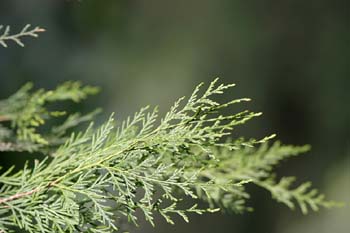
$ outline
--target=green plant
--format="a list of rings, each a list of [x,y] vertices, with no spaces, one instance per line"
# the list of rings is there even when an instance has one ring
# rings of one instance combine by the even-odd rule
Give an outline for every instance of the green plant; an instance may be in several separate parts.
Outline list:
[[[12,41],[21,46],[22,47],[24,47],[24,45],[22,41],[20,40],[24,37],[38,37],[38,33],[46,31],[45,30],[45,29],[38,27],[31,29],[30,30],[31,26],[32,25],[28,24],[18,33],[12,34],[10,34],[10,26],[3,27],[5,26],[1,25],[0,26],[0,31],[3,30],[3,32],[0,36],[0,43],[3,47],[7,47],[7,43],[8,41]]]
[[[193,213],[201,214],[206,212],[231,211],[239,213],[251,210],[244,202],[250,197],[245,188],[246,183],[253,183],[270,191],[273,198],[293,209],[297,204],[305,214],[311,209],[316,211],[321,207],[331,207],[338,204],[327,200],[307,183],[292,188],[294,177],[284,177],[277,181],[273,174],[274,166],[289,157],[298,155],[308,150],[308,146],[294,146],[282,145],[278,142],[269,143],[275,134],[259,140],[238,138],[230,138],[232,130],[261,114],[247,111],[229,115],[222,115],[222,110],[251,99],[246,98],[238,99],[223,103],[216,102],[214,98],[235,85],[231,84],[219,84],[216,78],[207,88],[203,88],[203,84],[198,85],[189,98],[180,98],[161,119],[156,108],[145,107],[124,121],[116,122],[112,114],[106,122],[97,128],[92,122],[85,131],[79,132],[73,128],[83,122],[92,120],[96,112],[81,116],[77,114],[69,115],[62,125],[53,128],[48,131],[40,133],[41,127],[49,118],[65,116],[65,112],[48,110],[45,104],[54,101],[70,99],[77,102],[97,92],[96,88],[73,82],[68,82],[51,91],[40,90],[30,93],[31,85],[26,85],[9,98],[0,102],[0,151],[36,151],[46,155],[45,159],[29,162],[19,172],[14,172],[14,167],[2,172],[0,176],[0,232],[9,232],[20,228],[28,232],[113,232],[119,229],[120,221],[125,219],[137,225],[138,221],[135,211],[140,211],[149,223],[154,224],[154,213],[158,214],[173,225],[173,216],[178,215],[188,222],[188,214]],[[183,197],[192,200],[193,205],[184,207]],[[67,131],[72,128],[74,132],[68,136]],[[1,37],[1,45],[8,36]]]

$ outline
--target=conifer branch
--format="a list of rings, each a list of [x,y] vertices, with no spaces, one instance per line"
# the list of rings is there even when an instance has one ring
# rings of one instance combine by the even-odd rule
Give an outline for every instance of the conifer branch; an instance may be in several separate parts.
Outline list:
[[[41,189],[37,188],[26,192],[18,193],[11,196],[5,198],[1,198],[0,200],[0,204],[6,203],[17,199],[31,195],[39,191]]]
[[[332,207],[337,203],[327,201],[315,191],[308,192],[309,183],[303,184],[295,189],[290,189],[290,178],[284,178],[278,183],[274,182],[273,167],[284,159],[297,155],[308,150],[308,146],[297,147],[280,145],[278,142],[268,147],[268,143],[275,135],[268,136],[260,140],[228,139],[234,129],[261,114],[248,111],[227,115],[221,115],[221,110],[250,100],[246,98],[220,103],[213,99],[235,85],[218,84],[217,78],[203,91],[203,83],[196,87],[193,93],[186,101],[184,97],[179,99],[159,121],[157,108],[152,109],[145,107],[124,121],[117,124],[112,115],[104,124],[96,128],[92,124],[83,132],[75,133],[42,161],[36,161],[32,167],[27,165],[15,174],[12,168],[0,174],[0,229],[5,232],[13,226],[32,232],[112,232],[120,230],[120,220],[124,218],[137,225],[138,221],[135,211],[140,210],[147,221],[154,225],[154,215],[157,213],[169,223],[174,224],[173,216],[178,215],[187,222],[189,213],[201,214],[220,210],[242,212],[252,210],[244,204],[250,196],[245,189],[246,183],[253,183],[270,191],[274,198],[293,209],[296,202],[306,214],[309,208],[316,211],[321,207]],[[82,94],[71,94],[69,85],[57,89],[54,93],[44,95],[46,101],[52,100],[71,99]],[[64,124],[51,130],[55,133],[63,136],[68,128],[91,118],[82,118],[78,115],[71,115]],[[188,207],[180,207],[182,196],[186,196],[195,203]],[[13,103],[28,92],[22,90],[10,98]],[[196,205],[199,198],[207,202],[209,207],[200,208]],[[0,135],[9,135],[8,131],[0,128]],[[15,116],[17,111],[4,111]],[[44,111],[43,105],[39,105],[40,113]],[[25,122],[31,118],[23,118]]]
[[[19,33],[10,35],[10,26],[3,27],[5,26],[1,25],[0,26],[0,31],[3,30],[4,30],[2,34],[1,36],[0,34],[0,43],[4,48],[8,47],[7,42],[8,41],[12,41],[16,43],[18,45],[22,47],[24,47],[24,44],[21,39],[23,38],[21,37],[38,37],[38,33],[45,32],[45,29],[38,27],[36,27],[32,29],[30,29],[31,25],[29,24],[27,24]]]
[[[29,82],[14,94],[8,98],[0,101],[0,122],[11,121],[10,128],[0,125],[0,151],[34,151],[47,149],[49,146],[53,147],[58,144],[62,144],[65,139],[67,130],[68,130],[84,122],[92,120],[94,116],[101,111],[97,110],[85,115],[77,113],[68,116],[65,122],[59,126],[53,127],[51,132],[46,135],[42,135],[37,132],[39,128],[47,122],[51,117],[61,117],[66,115],[66,112],[60,111],[48,110],[46,106],[50,103],[59,101],[70,100],[75,102],[79,102],[85,99],[90,95],[98,93],[98,88],[90,86],[82,86],[80,82],[66,82],[59,86],[53,90],[44,90],[42,89],[32,92],[33,85]]]

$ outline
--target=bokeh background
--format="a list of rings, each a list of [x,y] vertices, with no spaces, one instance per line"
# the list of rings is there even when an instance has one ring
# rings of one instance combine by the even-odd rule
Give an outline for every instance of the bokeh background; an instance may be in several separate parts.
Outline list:
[[[233,82],[239,85],[225,98],[250,97],[255,101],[244,107],[256,111],[263,111],[264,115],[241,128],[239,134],[248,137],[261,137],[275,132],[283,143],[311,144],[313,148],[311,152],[282,164],[278,167],[277,172],[283,175],[297,175],[301,181],[310,180],[332,199],[350,202],[350,26],[349,1],[333,0],[286,0],[282,1],[272,0],[179,0],[175,1],[159,0],[90,0],[76,1],[54,0],[0,0],[0,24],[11,25],[13,31],[19,30],[27,23],[44,27],[48,30],[37,39],[26,39],[25,49],[11,43],[8,49],[0,48],[0,98],[5,98],[26,82],[33,81],[37,87],[51,88],[66,80],[80,80],[86,83],[102,87],[102,93],[79,105],[66,105],[73,111],[85,112],[102,105],[106,113],[100,116],[101,120],[112,111],[116,112],[117,117],[122,118],[132,113],[142,106],[149,104],[159,105],[163,113],[177,97],[190,94],[194,86],[202,81],[209,82],[218,75],[223,82]],[[131,232],[190,233],[210,233],[214,232],[229,233],[344,233],[350,230],[350,215],[349,206],[341,209],[324,210],[304,216],[299,211],[292,211],[272,200],[267,192],[252,187],[253,197],[248,203],[255,208],[255,212],[242,215],[231,215],[215,214],[200,216],[192,216],[192,220],[188,225],[180,220],[173,227],[161,220],[155,229],[146,223]],[[0,154],[0,164],[21,163],[28,158],[21,154]]]

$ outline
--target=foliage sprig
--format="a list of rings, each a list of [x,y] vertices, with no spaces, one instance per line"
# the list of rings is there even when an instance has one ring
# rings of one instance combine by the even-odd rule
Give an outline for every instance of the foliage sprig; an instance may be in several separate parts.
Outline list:
[[[35,27],[31,29],[31,25],[29,24],[25,25],[20,32],[15,34],[10,34],[10,26],[6,26],[0,25],[0,32],[3,31],[1,35],[0,36],[0,43],[4,48],[8,47],[7,43],[8,41],[12,41],[16,43],[18,45],[22,47],[24,47],[25,46],[21,39],[24,37],[38,37],[38,33],[44,32],[46,30],[44,29],[39,27]]]
[[[80,123],[86,121],[91,121],[93,117],[98,111],[82,116],[78,113],[68,116],[67,120],[60,126],[54,127],[49,134],[43,135],[38,132],[38,128],[43,125],[52,117],[57,117],[66,115],[66,111],[48,110],[47,105],[53,102],[69,100],[78,102],[98,92],[98,88],[90,86],[84,86],[79,82],[69,82],[62,83],[55,90],[48,90],[40,89],[32,92],[33,84],[29,82],[7,99],[0,100],[0,122],[10,122],[10,127],[5,127],[5,125],[0,125],[0,151],[35,151],[44,146],[60,144],[65,133],[68,129],[76,126]],[[11,133],[14,129],[16,133]]]
[[[20,172],[4,171],[0,177],[0,229],[7,233],[14,226],[30,232],[111,232],[119,230],[120,223],[124,218],[137,225],[139,221],[137,212],[143,213],[144,218],[153,225],[155,213],[161,216],[169,223],[174,224],[173,216],[177,215],[188,221],[188,214],[195,213],[215,212],[220,209],[241,212],[251,209],[244,203],[249,197],[244,185],[251,183],[261,186],[271,192],[274,198],[293,209],[296,201],[305,214],[309,209],[318,210],[319,206],[330,207],[336,204],[327,201],[315,191],[307,191],[309,184],[303,184],[295,189],[290,188],[291,178],[283,178],[278,182],[273,181],[273,167],[282,160],[306,151],[308,147],[283,146],[276,142],[271,148],[267,143],[274,135],[258,140],[228,139],[233,129],[260,114],[248,111],[222,116],[222,109],[250,100],[246,98],[220,103],[215,100],[215,95],[221,95],[234,84],[218,84],[217,78],[203,91],[203,83],[196,87],[193,93],[187,100],[183,97],[176,101],[163,118],[159,119],[157,108],[145,107],[124,121],[117,123],[112,115],[104,124],[96,128],[93,123],[83,132],[73,133],[53,154],[40,161],[35,161],[32,166],[26,165]],[[70,88],[57,88],[56,94],[45,95],[44,100],[75,99],[66,93]],[[38,104],[33,112],[40,116],[44,111],[43,104]],[[184,196],[193,201],[193,205],[185,207]],[[22,121],[25,127],[32,118],[26,118]],[[207,207],[198,204],[200,199],[208,203]],[[61,126],[61,132],[65,132],[65,126]]]

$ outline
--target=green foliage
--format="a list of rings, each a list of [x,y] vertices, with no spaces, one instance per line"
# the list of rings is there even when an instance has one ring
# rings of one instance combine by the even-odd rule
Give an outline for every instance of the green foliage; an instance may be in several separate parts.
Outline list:
[[[49,111],[46,107],[47,104],[58,101],[71,100],[75,102],[78,102],[84,99],[89,95],[95,94],[98,92],[98,88],[89,86],[83,86],[78,82],[66,82],[53,90],[45,91],[44,89],[40,89],[34,92],[31,92],[33,85],[28,83],[10,97],[4,100],[0,100],[0,122],[10,121],[11,123],[10,127],[16,131],[15,138],[12,131],[4,126],[0,126],[0,140],[3,142],[0,145],[0,150],[13,150],[22,151],[20,150],[32,151],[37,150],[45,145],[53,145],[60,137],[64,136],[65,131],[70,128],[75,126],[81,122],[86,121],[90,121],[94,115],[94,113],[83,116],[75,114],[68,117],[66,122],[61,126],[53,128],[52,133],[48,135],[41,135],[36,130],[52,117],[58,117],[67,114],[63,111]]]
[[[246,180],[269,191],[276,200],[288,206],[289,208],[294,209],[296,203],[300,206],[302,213],[307,214],[310,208],[316,212],[320,206],[325,207],[329,207],[338,205],[338,203],[324,200],[324,195],[318,193],[316,189],[309,190],[311,183],[307,182],[295,188],[291,188],[292,183],[295,181],[295,177],[282,177],[279,182],[275,182],[275,176],[272,172],[275,165],[277,165],[282,161],[292,156],[296,156],[309,150],[309,146],[303,146],[299,147],[295,146],[283,145],[276,141],[270,148],[266,142],[257,148],[247,147],[241,150],[232,151],[225,149],[218,150],[215,155],[221,161],[213,167],[205,170],[200,175],[206,178],[219,177],[219,182],[225,182],[232,181],[237,183]],[[236,187],[233,186],[225,191],[219,190],[212,190],[211,198],[203,197],[212,205],[218,205],[227,210],[231,210],[236,212],[240,212],[251,209],[244,206],[245,200],[241,199],[238,206],[236,202],[237,196],[245,199],[249,198],[249,194],[244,190],[244,186],[240,186],[239,192]]]
[[[33,166],[26,165],[20,172],[4,171],[0,177],[0,231],[8,232],[15,227],[31,232],[114,232],[120,228],[120,222],[124,219],[137,225],[139,221],[137,212],[142,213],[145,219],[153,225],[155,214],[161,216],[169,223],[173,224],[175,215],[182,217],[185,221],[189,221],[188,214],[195,213],[215,212],[220,209],[229,211],[242,212],[251,209],[244,203],[249,196],[244,185],[252,183],[264,188],[271,192],[274,198],[293,209],[296,201],[305,214],[309,209],[318,210],[319,206],[330,207],[337,204],[326,200],[314,190],[308,191],[309,183],[291,189],[291,178],[282,178],[280,182],[274,182],[273,167],[285,159],[308,150],[308,146],[299,147],[285,146],[275,143],[269,148],[268,142],[274,135],[259,140],[229,139],[232,129],[261,114],[248,111],[230,115],[222,115],[222,110],[250,99],[244,98],[223,103],[216,102],[214,98],[235,85],[218,84],[216,79],[203,91],[200,83],[188,99],[180,98],[170,109],[163,118],[159,119],[157,109],[144,108],[122,122],[116,122],[112,116],[97,129],[92,123],[84,132],[74,133],[51,155],[40,161],[35,161]],[[51,92],[40,91],[33,95],[28,95],[28,87],[23,88],[13,96],[2,102],[0,109],[7,109],[4,114],[13,120],[13,126],[22,129],[32,129],[41,124],[45,116],[53,115],[43,107],[45,102],[65,99],[80,100],[90,89],[71,88],[76,84],[68,83]],[[68,128],[90,118],[83,118],[72,114],[62,126],[53,128],[51,132],[63,136]],[[7,129],[0,128],[0,136],[10,134]],[[192,201],[193,205],[187,206],[184,197]],[[201,207],[199,199],[209,204],[205,207]],[[40,143],[36,138],[28,137],[27,139]],[[20,130],[18,136],[23,138],[23,131]],[[22,118],[23,113],[32,113]]]

